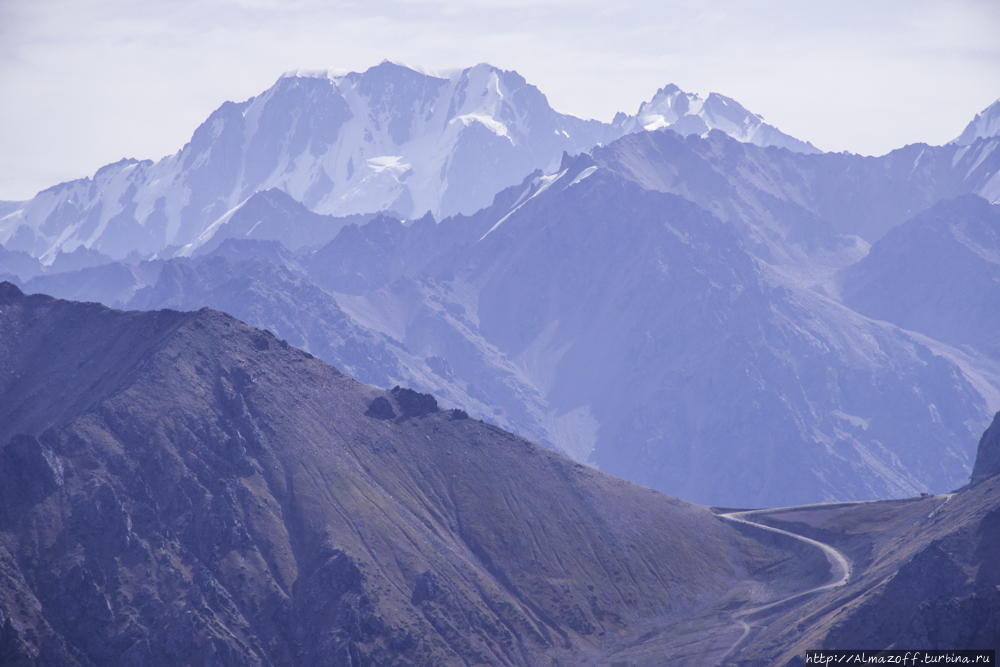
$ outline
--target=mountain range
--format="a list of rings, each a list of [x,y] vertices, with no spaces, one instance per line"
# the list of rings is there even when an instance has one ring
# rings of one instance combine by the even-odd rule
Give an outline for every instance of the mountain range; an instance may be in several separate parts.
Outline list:
[[[619,114],[612,123],[584,120],[553,111],[542,93],[516,73],[484,64],[440,76],[423,73],[387,61],[360,74],[328,71],[290,71],[265,93],[241,103],[226,102],[195,131],[190,142],[177,153],[157,161],[126,159],[102,168],[93,177],[65,183],[39,193],[34,199],[4,211],[0,224],[0,241],[7,249],[24,250],[50,264],[60,252],[70,253],[81,245],[120,260],[132,252],[166,257],[202,243],[255,192],[277,187],[316,213],[342,215],[393,211],[406,218],[418,218],[428,212],[439,218],[458,213],[470,214],[491,203],[495,192],[520,182],[530,171],[557,167],[563,152],[578,153],[631,132],[666,127],[701,135],[716,127],[744,141],[814,152],[813,146],[786,136],[732,100],[714,93],[704,100],[671,86],[662,89],[633,116]]]
[[[17,206],[1,222],[7,248],[0,254],[0,270],[28,291],[140,310],[213,306],[288,341],[365,382],[388,389],[403,384],[602,470],[697,503],[749,507],[899,497],[962,486],[970,474],[980,433],[1000,406],[1000,358],[992,341],[1000,137],[976,129],[969,142],[907,146],[880,157],[822,153],[770,128],[729,98],[714,94],[703,100],[669,85],[632,116],[621,115],[608,125],[555,114],[542,95],[514,74],[483,66],[439,78],[385,63],[362,74],[298,73],[241,106],[225,104],[178,155],[127,173],[135,173],[134,194],[155,182],[163,193],[162,224],[180,231],[183,208],[167,202],[210,201],[215,212],[194,223],[185,237],[158,237],[142,248],[129,244],[149,220],[97,204],[111,192],[94,180],[63,184]],[[402,210],[372,188],[371,209],[331,208],[333,199],[310,198],[294,183],[312,182],[311,168],[355,151],[437,145],[457,131],[444,153],[461,156],[466,135],[489,129],[487,106],[510,140],[469,152],[480,166],[464,166],[489,193],[464,209],[435,204]],[[496,180],[481,175],[504,163],[496,146],[526,157]],[[140,171],[189,164],[176,178],[139,179]],[[445,192],[409,175],[392,183],[424,193]],[[428,174],[430,151],[412,159],[414,174]],[[125,231],[115,231],[100,221],[113,209]],[[531,134],[546,123],[563,123],[564,133]],[[375,142],[344,143],[366,127]],[[69,250],[94,220],[90,241]]]

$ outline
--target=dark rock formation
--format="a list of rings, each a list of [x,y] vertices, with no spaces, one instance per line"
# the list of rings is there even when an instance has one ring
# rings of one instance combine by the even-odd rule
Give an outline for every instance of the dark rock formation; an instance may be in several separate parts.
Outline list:
[[[0,495],[4,499],[3,507],[10,507],[21,501],[37,503],[63,485],[63,466],[51,449],[32,436],[21,434],[12,438],[10,442],[0,450]]]
[[[391,404],[388,399],[383,396],[377,396],[372,402],[365,414],[376,419],[387,420],[395,419],[396,415]]]
[[[988,429],[984,433],[979,442],[976,458],[971,477],[971,483],[975,485],[1000,472],[1000,413],[997,413]]]
[[[401,410],[403,418],[423,416],[438,411],[438,406],[435,399],[432,395],[419,393],[411,389],[395,386],[391,392]]]
[[[867,256],[840,272],[842,300],[854,310],[873,319],[883,320],[953,345],[969,346],[996,359],[1000,359],[1000,277],[1000,211],[977,195],[965,195],[941,202],[891,230],[874,244]]]
[[[417,580],[411,600],[414,605],[419,604],[426,600],[433,600],[438,593],[439,585],[436,574],[432,571],[428,570],[421,575]]]

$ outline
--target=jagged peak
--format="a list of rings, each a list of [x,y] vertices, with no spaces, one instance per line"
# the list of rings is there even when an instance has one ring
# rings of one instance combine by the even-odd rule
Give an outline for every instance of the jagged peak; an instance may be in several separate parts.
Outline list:
[[[987,138],[1000,136],[1000,99],[999,99],[975,116],[973,120],[968,124],[960,136],[949,143],[961,146],[966,146],[981,138]]]
[[[625,119],[616,118],[615,124],[630,132],[645,130],[671,129],[685,136],[696,134],[705,138],[711,130],[719,130],[740,141],[762,146],[778,146],[804,153],[820,153],[812,144],[784,134],[774,127],[765,123],[763,117],[750,111],[734,99],[712,91],[705,99],[696,93],[687,93],[675,84],[668,84],[658,90],[650,100],[642,103],[636,115]]]

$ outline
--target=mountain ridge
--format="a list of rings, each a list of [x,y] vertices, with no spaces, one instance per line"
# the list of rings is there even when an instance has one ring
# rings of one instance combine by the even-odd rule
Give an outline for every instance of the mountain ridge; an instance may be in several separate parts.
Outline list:
[[[623,642],[634,641],[650,627],[674,624],[694,612],[735,600],[766,600],[811,582],[808,564],[789,559],[789,545],[770,545],[747,538],[699,507],[594,471],[457,411],[440,410],[432,397],[401,388],[385,392],[363,385],[271,335],[216,311],[125,312],[38,296],[26,296],[6,282],[0,285],[0,394],[9,397],[22,385],[82,387],[85,399],[60,412],[58,391],[47,404],[25,413],[26,403],[0,402],[0,475],[5,502],[0,513],[0,647],[20,664],[93,665],[106,664],[352,665],[391,661],[395,664],[591,664]]]
[[[1000,136],[1000,99],[999,99],[974,117],[974,118],[967,126],[960,136],[951,142],[961,146],[971,145],[976,139]]]

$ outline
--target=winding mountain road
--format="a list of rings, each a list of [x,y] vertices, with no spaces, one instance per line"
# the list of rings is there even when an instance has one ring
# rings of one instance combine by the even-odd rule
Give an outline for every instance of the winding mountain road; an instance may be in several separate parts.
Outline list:
[[[723,513],[718,517],[731,521],[751,525],[757,528],[797,539],[814,547],[821,549],[830,564],[830,579],[827,583],[766,604],[743,609],[733,614],[731,618],[743,627],[743,634],[716,664],[720,666],[732,664],[727,661],[748,636],[752,626],[743,619],[754,614],[782,605],[796,599],[845,585],[849,580],[851,573],[851,563],[843,553],[829,545],[792,532],[775,528],[742,517],[760,512],[757,510]],[[796,507],[782,508],[782,510],[799,509]],[[823,503],[822,505],[845,503]]]

